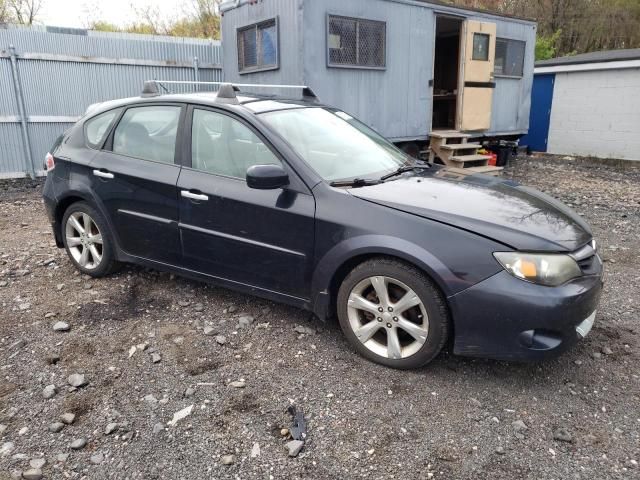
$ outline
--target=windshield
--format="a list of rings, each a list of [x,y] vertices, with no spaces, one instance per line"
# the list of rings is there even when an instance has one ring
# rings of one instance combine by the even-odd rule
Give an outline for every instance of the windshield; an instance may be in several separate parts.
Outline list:
[[[359,179],[377,179],[381,176],[391,172],[408,163],[410,159],[401,151],[388,141],[363,124],[344,112],[328,110],[324,108],[312,107],[269,112],[262,114],[262,118],[293,147],[296,152],[324,179],[328,181]]]

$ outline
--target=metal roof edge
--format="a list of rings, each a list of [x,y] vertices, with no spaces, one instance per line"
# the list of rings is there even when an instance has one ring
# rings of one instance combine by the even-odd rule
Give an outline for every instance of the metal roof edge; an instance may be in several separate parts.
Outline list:
[[[516,20],[520,22],[534,25],[538,25],[535,19],[506,14],[481,8],[458,6],[444,1],[434,0],[383,0],[397,3],[410,4],[412,5],[425,7],[426,6],[431,6],[439,9],[448,10],[454,12],[471,12],[486,15],[492,17],[503,18],[511,20]]]
[[[5,30],[17,30],[28,31],[47,34],[64,35],[73,35],[85,37],[96,37],[109,38],[123,40],[134,40],[197,45],[210,46],[221,46],[221,40],[215,39],[152,34],[146,34],[123,32],[111,32],[81,28],[63,27],[58,27],[54,25],[24,25],[8,23],[0,23],[0,31]]]
[[[535,67],[534,70],[534,75],[538,74],[555,73],[583,72],[590,71],[613,70],[640,68],[640,59],[636,59],[634,60],[625,60],[609,61],[555,65]]]
[[[383,0],[390,2],[416,6],[425,8],[432,7],[436,9],[451,13],[462,13],[467,12],[478,13],[486,16],[512,20],[533,25],[537,25],[537,21],[534,19],[505,14],[484,9],[468,7],[462,7],[450,4],[443,1],[433,0]],[[224,14],[226,12],[247,4],[251,4],[256,0],[224,0],[220,7],[220,12]]]
[[[560,66],[581,64],[613,62],[622,61],[635,60],[640,59],[640,48],[634,49],[622,49],[599,51],[584,53],[571,56],[558,57],[552,59],[537,61],[535,67],[543,67]]]

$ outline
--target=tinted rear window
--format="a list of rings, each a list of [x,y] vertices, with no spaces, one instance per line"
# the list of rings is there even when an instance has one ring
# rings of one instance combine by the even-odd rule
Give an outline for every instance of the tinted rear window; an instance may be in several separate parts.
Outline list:
[[[146,106],[142,107],[128,108],[115,130],[113,144],[113,152],[137,158],[165,163],[174,163],[175,146],[181,108],[180,106]]]

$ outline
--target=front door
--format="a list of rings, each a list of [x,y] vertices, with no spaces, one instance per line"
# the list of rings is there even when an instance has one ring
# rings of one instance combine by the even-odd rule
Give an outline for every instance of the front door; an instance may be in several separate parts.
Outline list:
[[[466,20],[463,25],[463,29],[461,37],[461,73],[459,81],[457,129],[463,131],[483,131],[490,129],[493,92],[495,87],[494,76],[494,69],[496,34],[496,23]]]
[[[105,206],[121,248],[129,255],[169,264],[179,264],[181,252],[177,222],[178,218],[177,183],[180,167],[174,160],[181,114],[184,107],[174,104],[161,105],[137,106],[127,108],[106,143],[105,148],[94,157],[90,164],[94,190]]]
[[[193,270],[231,281],[300,298],[308,298],[311,260],[314,246],[314,226],[315,204],[314,198],[305,186],[271,190],[257,190],[248,187],[245,178],[248,167],[258,164],[280,164],[287,166],[254,130],[240,119],[219,110],[193,107],[190,152],[178,180],[180,200],[180,228],[185,266]],[[295,180],[295,172],[289,171],[290,179]]]

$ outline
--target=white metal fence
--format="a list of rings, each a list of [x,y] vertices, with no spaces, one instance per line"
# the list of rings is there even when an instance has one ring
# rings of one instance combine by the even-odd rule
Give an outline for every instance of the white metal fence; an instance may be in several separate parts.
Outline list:
[[[63,29],[48,27],[24,27],[0,25],[0,178],[41,175],[44,157],[56,138],[77,120],[90,104],[112,99],[140,95],[143,81],[149,79],[219,81],[223,79],[221,60],[222,55],[220,42],[212,40],[98,32],[76,29]]]

